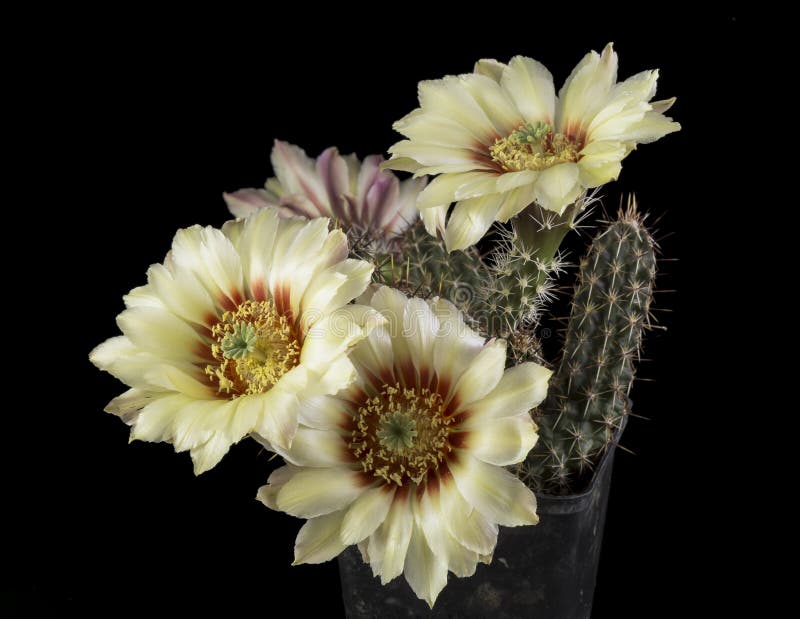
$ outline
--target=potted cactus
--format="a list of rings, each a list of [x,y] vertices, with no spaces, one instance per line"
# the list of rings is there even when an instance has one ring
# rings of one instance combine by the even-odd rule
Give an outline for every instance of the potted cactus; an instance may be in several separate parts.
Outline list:
[[[531,58],[477,61],[473,73],[420,83],[420,106],[394,125],[406,138],[390,148],[391,158],[344,156],[331,147],[314,160],[299,147],[276,141],[272,154],[274,175],[261,189],[242,189],[223,196],[235,218],[220,229],[193,227],[179,231],[164,262],[150,267],[147,284],[131,291],[118,321],[122,334],[96,347],[90,360],[131,387],[106,408],[130,425],[133,439],[168,442],[191,455],[197,475],[215,466],[234,443],[250,437],[285,460],[257,494],[266,506],[307,520],[295,542],[295,563],[318,563],[338,557],[348,617],[403,616],[589,617],[614,450],[630,411],[629,391],[655,284],[655,244],[632,197],[613,221],[603,222],[580,264],[560,359],[546,360],[536,332],[567,264],[560,249],[567,234],[587,222],[599,187],[617,177],[623,159],[639,144],[653,141],[681,127],[663,114],[675,100],[652,101],[658,72],[650,71],[616,83],[617,56],[610,47],[585,55],[556,97],[550,72]],[[403,181],[392,171],[412,173]]]

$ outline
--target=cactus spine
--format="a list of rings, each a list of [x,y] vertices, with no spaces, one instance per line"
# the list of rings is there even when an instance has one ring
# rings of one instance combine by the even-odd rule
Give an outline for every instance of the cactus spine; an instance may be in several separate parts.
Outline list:
[[[409,294],[425,298],[439,296],[452,302],[469,316],[478,315],[482,300],[475,293],[483,286],[488,274],[486,266],[478,250],[474,247],[448,254],[442,239],[428,235],[421,221],[417,221],[395,247],[375,251],[375,243],[363,243],[356,240],[351,251],[357,257],[373,262],[376,266],[374,280],[378,283],[396,287]]]
[[[643,218],[637,213],[635,200],[629,200],[628,209],[595,238],[588,255],[581,262],[560,365],[550,382],[548,397],[539,409],[540,440],[521,467],[520,474],[535,490],[555,494],[578,491],[584,474],[592,468],[614,440],[628,411],[628,395],[634,376],[634,361],[638,356],[643,330],[648,324],[656,268],[655,243],[643,224]]]

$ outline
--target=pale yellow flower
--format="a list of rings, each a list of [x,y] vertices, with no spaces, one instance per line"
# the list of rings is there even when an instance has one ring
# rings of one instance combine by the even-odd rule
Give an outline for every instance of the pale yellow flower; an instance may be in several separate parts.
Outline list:
[[[487,341],[466,327],[458,310],[447,301],[411,298],[384,286],[373,295],[369,304],[387,319],[353,350],[351,355],[359,374],[353,386],[334,397],[321,397],[306,401],[301,408],[299,428],[290,450],[278,449],[289,464],[275,471],[257,496],[268,506],[308,520],[297,537],[294,563],[319,563],[333,558],[349,545],[358,544],[363,556],[384,584],[403,573],[415,593],[432,606],[447,580],[448,569],[461,578],[473,574],[479,561],[491,562],[500,525],[515,526],[537,523],[535,495],[515,476],[502,467],[521,462],[537,440],[536,427],[528,412],[545,397],[550,370],[531,362],[506,370],[506,343],[502,340]]]
[[[279,219],[275,213],[266,209],[245,220],[227,223],[222,230],[196,226],[178,231],[164,263],[150,266],[147,285],[132,290],[125,298],[126,309],[116,318],[123,335],[109,339],[91,352],[91,361],[132,388],[109,403],[107,409],[132,426],[131,439],[171,442],[177,451],[190,450],[196,474],[214,467],[231,446],[249,433],[257,433],[272,445],[289,447],[296,432],[300,402],[309,397],[335,393],[355,380],[355,368],[346,353],[381,317],[365,306],[345,305],[364,291],[370,281],[372,266],[362,261],[347,259],[348,243],[342,231],[328,231],[329,220]]]
[[[439,174],[420,195],[417,204],[430,234],[443,233],[448,250],[463,249],[477,242],[495,221],[506,222],[534,201],[546,209],[560,213],[586,190],[618,178],[622,160],[640,143],[652,142],[681,127],[663,114],[676,99],[652,102],[659,71],[645,71],[617,84],[617,56],[610,43],[601,54],[591,52],[579,63],[556,96],[552,76],[544,66],[531,58],[516,56],[506,65],[491,59],[477,62],[474,73],[419,83],[419,107],[393,126],[408,138],[391,147],[392,156],[386,167],[414,172],[415,176]],[[458,202],[446,223],[447,208],[453,202]]]

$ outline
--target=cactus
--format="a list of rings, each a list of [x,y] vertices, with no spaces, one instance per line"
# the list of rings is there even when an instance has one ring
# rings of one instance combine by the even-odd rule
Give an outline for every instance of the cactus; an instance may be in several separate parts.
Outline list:
[[[548,397],[539,409],[540,440],[521,467],[519,474],[534,490],[557,494],[579,491],[585,473],[590,471],[613,442],[629,410],[628,394],[634,377],[634,362],[638,356],[643,330],[648,324],[656,267],[654,242],[636,209],[635,200],[630,199],[627,211],[620,211],[618,218],[594,239],[588,255],[581,263],[560,365],[550,382]]]
[[[561,214],[546,211],[533,203],[518,217],[512,220],[511,230],[502,231],[499,245],[489,264],[489,277],[478,293],[487,317],[485,332],[492,336],[505,338],[509,341],[513,360],[517,363],[528,359],[540,360],[540,346],[533,334],[539,322],[539,316],[545,305],[555,297],[555,280],[563,271],[565,262],[558,249],[567,233],[580,227],[580,223],[591,211],[591,205],[597,200],[593,195],[583,195],[575,204],[571,205]]]
[[[421,221],[417,221],[388,251],[374,250],[375,244],[355,238],[351,252],[354,256],[371,261],[376,265],[374,278],[376,282],[396,287],[409,294],[426,298],[437,295],[451,301],[469,316],[478,315],[481,306],[476,294],[487,278],[487,268],[478,250],[474,246],[463,252],[448,253],[442,240],[428,234]]]

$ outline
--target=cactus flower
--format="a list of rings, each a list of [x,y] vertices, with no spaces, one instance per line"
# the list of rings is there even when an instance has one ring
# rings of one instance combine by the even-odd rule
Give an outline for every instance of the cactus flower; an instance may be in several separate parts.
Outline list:
[[[307,520],[296,540],[295,563],[319,563],[332,559],[348,546],[357,543],[364,559],[384,584],[403,574],[416,595],[432,606],[447,580],[449,570],[461,578],[473,574],[479,561],[491,562],[499,527],[534,524],[538,521],[535,496],[517,477],[503,468],[522,461],[538,439],[529,411],[545,398],[550,371],[530,361],[506,370],[506,341],[485,340],[467,327],[457,309],[447,301],[412,298],[385,286],[373,294],[369,304],[387,320],[354,348],[351,356],[359,374],[352,386],[335,396],[307,400],[300,408],[300,424],[291,449],[276,449],[289,464],[275,471],[257,497],[268,506]]]
[[[358,239],[366,235],[373,241],[389,243],[404,233],[419,217],[416,205],[417,196],[425,185],[425,179],[409,179],[401,183],[394,174],[380,169],[383,157],[379,155],[370,155],[361,163],[354,154],[341,156],[335,147],[328,148],[314,161],[301,148],[282,141],[275,141],[271,156],[275,177],[268,179],[263,189],[250,188],[223,194],[230,211],[235,217],[243,217],[260,208],[273,208],[282,216],[302,216],[307,218],[328,217],[338,222],[345,231]]]
[[[649,143],[680,129],[680,125],[664,115],[676,99],[651,102],[656,90],[658,71],[645,71],[617,84],[617,56],[610,43],[601,54],[592,51],[581,60],[556,96],[552,76],[542,64],[530,58],[516,55],[508,64],[486,59],[477,62],[473,73],[419,83],[419,107],[393,125],[406,138],[389,149],[392,156],[384,167],[413,172],[415,176],[438,175],[420,194],[416,204],[430,234],[442,233],[449,250],[463,249],[476,243],[495,221],[506,222],[534,201],[543,208],[560,214],[587,189],[598,187],[618,177],[623,159],[640,143]],[[447,213],[450,203],[457,202],[448,220]]]
[[[356,379],[355,367],[347,355],[348,349],[365,336],[373,323],[382,321],[378,313],[363,306],[346,304],[364,291],[370,281],[372,266],[360,260],[347,259],[348,243],[341,230],[328,231],[329,220],[279,219],[275,213],[266,209],[245,220],[227,223],[222,230],[196,226],[178,231],[165,262],[149,267],[147,285],[132,290],[125,298],[126,309],[116,319],[123,334],[99,345],[90,355],[91,361],[132,388],[109,403],[106,409],[132,426],[131,439],[171,442],[177,451],[190,451],[196,475],[215,466],[233,444],[250,433],[257,433],[266,441],[288,448],[297,430],[299,406],[304,398],[335,393]]]

